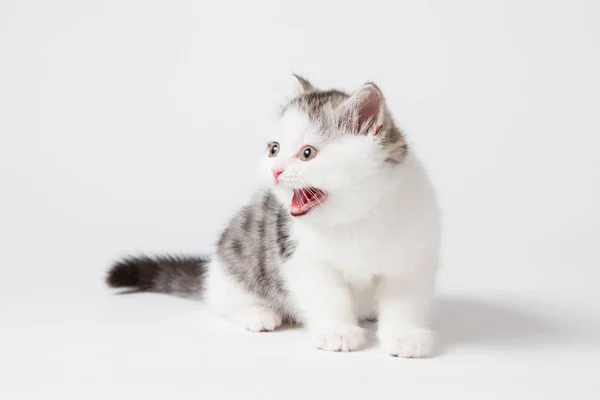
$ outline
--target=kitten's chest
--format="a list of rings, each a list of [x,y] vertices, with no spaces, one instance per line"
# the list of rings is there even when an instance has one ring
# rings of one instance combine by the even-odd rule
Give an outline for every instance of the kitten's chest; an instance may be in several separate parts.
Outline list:
[[[402,228],[392,221],[370,221],[372,222],[337,228],[330,228],[321,230],[308,227],[297,227],[294,232],[298,239],[300,246],[314,259],[340,271],[352,280],[367,281],[378,275],[397,270],[408,261],[410,243]]]

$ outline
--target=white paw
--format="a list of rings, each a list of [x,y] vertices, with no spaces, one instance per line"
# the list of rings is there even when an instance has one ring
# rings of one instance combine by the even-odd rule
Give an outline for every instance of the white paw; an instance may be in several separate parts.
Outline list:
[[[245,329],[255,332],[273,331],[282,324],[282,318],[280,314],[272,310],[264,308],[257,308],[253,309],[250,309],[243,313],[239,313],[233,317],[233,320]]]
[[[420,329],[407,332],[396,336],[392,339],[381,340],[381,347],[390,354],[394,356],[406,358],[417,358],[426,357],[432,354],[435,346],[435,336],[432,331],[425,329]]]
[[[312,331],[312,341],[313,345],[320,349],[328,351],[341,351],[343,352],[354,351],[360,348],[366,341],[364,329],[358,326],[341,326],[337,327],[332,327],[328,329],[321,329],[317,328]]]

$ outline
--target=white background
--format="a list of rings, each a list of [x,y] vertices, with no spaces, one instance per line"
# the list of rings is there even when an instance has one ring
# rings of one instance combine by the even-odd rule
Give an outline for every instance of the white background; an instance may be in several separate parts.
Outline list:
[[[445,395],[466,398],[598,398],[597,375],[600,364],[600,156],[600,30],[598,1],[246,1],[64,1],[0,0],[0,394],[1,398],[88,398],[258,398],[438,398]],[[201,304],[160,295],[114,296],[102,283],[109,261],[129,252],[209,252],[221,227],[255,187],[255,168],[264,150],[264,139],[274,124],[278,106],[292,90],[291,72],[303,73],[318,86],[351,90],[371,79],[383,89],[393,113],[431,172],[444,210],[445,239],[436,322],[442,346],[441,354],[429,360],[401,360],[387,356],[372,343],[369,349],[351,354],[332,354],[311,349],[306,332],[295,328],[264,335],[247,333],[215,317]]]

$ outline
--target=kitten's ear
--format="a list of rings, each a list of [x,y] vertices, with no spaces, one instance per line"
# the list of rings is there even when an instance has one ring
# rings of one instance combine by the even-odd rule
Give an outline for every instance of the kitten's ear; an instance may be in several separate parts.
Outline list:
[[[302,93],[309,91],[315,90],[315,89],[310,82],[306,79],[296,74],[293,74],[293,76],[297,82],[298,90]]]
[[[385,101],[382,93],[376,85],[372,83],[367,83],[350,96],[343,107],[343,123],[352,133],[368,135],[373,134],[374,136],[380,133],[384,123],[385,113]]]

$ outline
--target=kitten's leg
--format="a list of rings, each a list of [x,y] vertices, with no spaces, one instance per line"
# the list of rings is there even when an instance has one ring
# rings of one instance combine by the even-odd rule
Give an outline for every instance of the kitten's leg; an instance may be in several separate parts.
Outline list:
[[[217,259],[210,262],[209,272],[206,283],[206,299],[211,309],[220,315],[232,321],[247,330],[256,332],[273,331],[282,324],[282,315],[271,306],[266,301],[251,293],[238,282],[228,273],[223,268]]]
[[[353,294],[348,284],[335,272],[321,265],[308,262],[300,262],[296,261],[290,265],[286,265],[286,280],[293,299],[293,308],[298,310],[298,319],[305,323],[311,334],[311,342],[319,349],[330,351],[353,351],[358,349],[365,343],[365,332],[358,324]]]
[[[433,291],[433,283],[429,280],[419,277],[419,279],[399,279],[386,277],[382,280],[380,289],[378,335],[381,347],[393,356],[412,358],[424,357],[430,355],[434,349],[434,333],[427,327]]]

